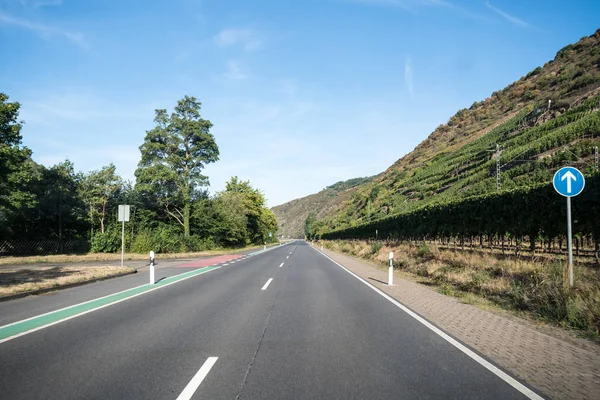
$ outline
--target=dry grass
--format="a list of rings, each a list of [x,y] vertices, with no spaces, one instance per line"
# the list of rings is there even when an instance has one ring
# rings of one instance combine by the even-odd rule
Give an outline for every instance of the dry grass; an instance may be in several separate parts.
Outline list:
[[[583,331],[587,336],[598,339],[600,335],[600,270],[585,264],[574,264],[575,286],[570,290],[565,286],[566,270],[565,261],[558,258],[552,260],[544,259],[540,261],[483,253],[444,249],[440,249],[431,244],[418,246],[405,244],[385,243],[377,244],[360,241],[323,241],[324,246],[330,249],[350,254],[369,260],[382,267],[388,266],[388,253],[394,251],[394,266],[399,270],[414,276],[417,281],[435,286],[441,293],[461,298],[462,301],[487,307],[491,305],[523,315],[548,322]]]
[[[74,283],[84,282],[121,274],[132,271],[130,267],[110,266],[87,266],[83,267],[70,266],[66,267],[44,268],[37,268],[33,270],[25,269],[2,270],[0,273],[0,296],[15,294],[51,288],[58,288],[62,286]]]
[[[38,256],[14,257],[4,257],[0,258],[0,265],[20,265],[50,263],[66,263],[89,262],[116,261],[121,259],[121,253],[90,253],[81,255],[60,255]],[[157,259],[193,258],[198,257],[225,254],[232,251],[242,251],[257,248],[257,246],[248,246],[248,247],[236,249],[222,249],[199,252],[179,253],[168,253],[156,254]],[[148,260],[149,254],[124,253],[124,260]]]

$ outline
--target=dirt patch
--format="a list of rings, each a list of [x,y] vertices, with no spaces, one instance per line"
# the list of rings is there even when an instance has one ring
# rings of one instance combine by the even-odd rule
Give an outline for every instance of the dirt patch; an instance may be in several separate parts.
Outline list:
[[[0,296],[4,296],[52,288],[59,288],[62,286],[105,278],[112,276],[121,275],[132,271],[130,267],[110,266],[88,266],[82,267],[72,266],[62,267],[46,268],[5,270],[0,272]]]

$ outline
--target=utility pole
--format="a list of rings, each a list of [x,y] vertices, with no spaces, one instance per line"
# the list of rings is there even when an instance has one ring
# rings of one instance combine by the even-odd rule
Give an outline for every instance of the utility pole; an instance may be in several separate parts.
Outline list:
[[[598,150],[598,146],[596,146],[594,147],[595,155],[595,172],[598,172],[599,166],[599,159]]]
[[[501,182],[500,181],[500,176],[501,168],[500,159],[502,150],[499,144],[496,144],[496,149],[494,150],[487,150],[487,152],[495,152],[496,154],[496,185],[497,191],[500,191]]]
[[[500,191],[500,172],[501,168],[500,163],[501,149],[499,145],[500,144],[496,144],[496,183],[497,191]]]

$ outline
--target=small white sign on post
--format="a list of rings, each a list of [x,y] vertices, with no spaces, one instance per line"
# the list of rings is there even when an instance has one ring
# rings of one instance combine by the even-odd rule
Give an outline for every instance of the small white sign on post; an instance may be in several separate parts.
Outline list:
[[[118,222],[129,222],[130,214],[130,205],[119,205],[118,208]]]
[[[389,255],[389,262],[388,281],[388,285],[391,286],[393,285],[393,252],[390,252]]]
[[[121,265],[123,268],[124,260],[124,228],[125,222],[129,222],[130,212],[130,205],[119,205],[118,208],[118,222],[122,222],[122,248],[121,261]]]

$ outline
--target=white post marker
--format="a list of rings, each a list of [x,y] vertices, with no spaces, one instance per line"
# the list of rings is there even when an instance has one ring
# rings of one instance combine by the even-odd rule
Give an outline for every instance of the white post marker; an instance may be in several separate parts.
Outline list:
[[[151,285],[155,284],[155,274],[154,259],[155,255],[153,251],[150,251],[150,264],[149,268],[150,274],[150,283]]]
[[[388,282],[388,286],[393,286],[393,252],[390,252],[389,255],[389,263]]]
[[[124,247],[125,243],[124,238],[124,228],[125,222],[129,222],[130,210],[130,205],[119,205],[118,208],[118,222],[122,222],[122,246],[121,263],[121,267],[123,267],[124,263]]]
[[[563,167],[556,172],[553,179],[553,185],[556,191],[561,195],[567,198],[567,228],[568,258],[569,280],[569,286],[572,287],[574,279],[573,274],[572,238],[571,198],[580,194],[583,190],[585,186],[585,179],[582,173],[574,167]]]

